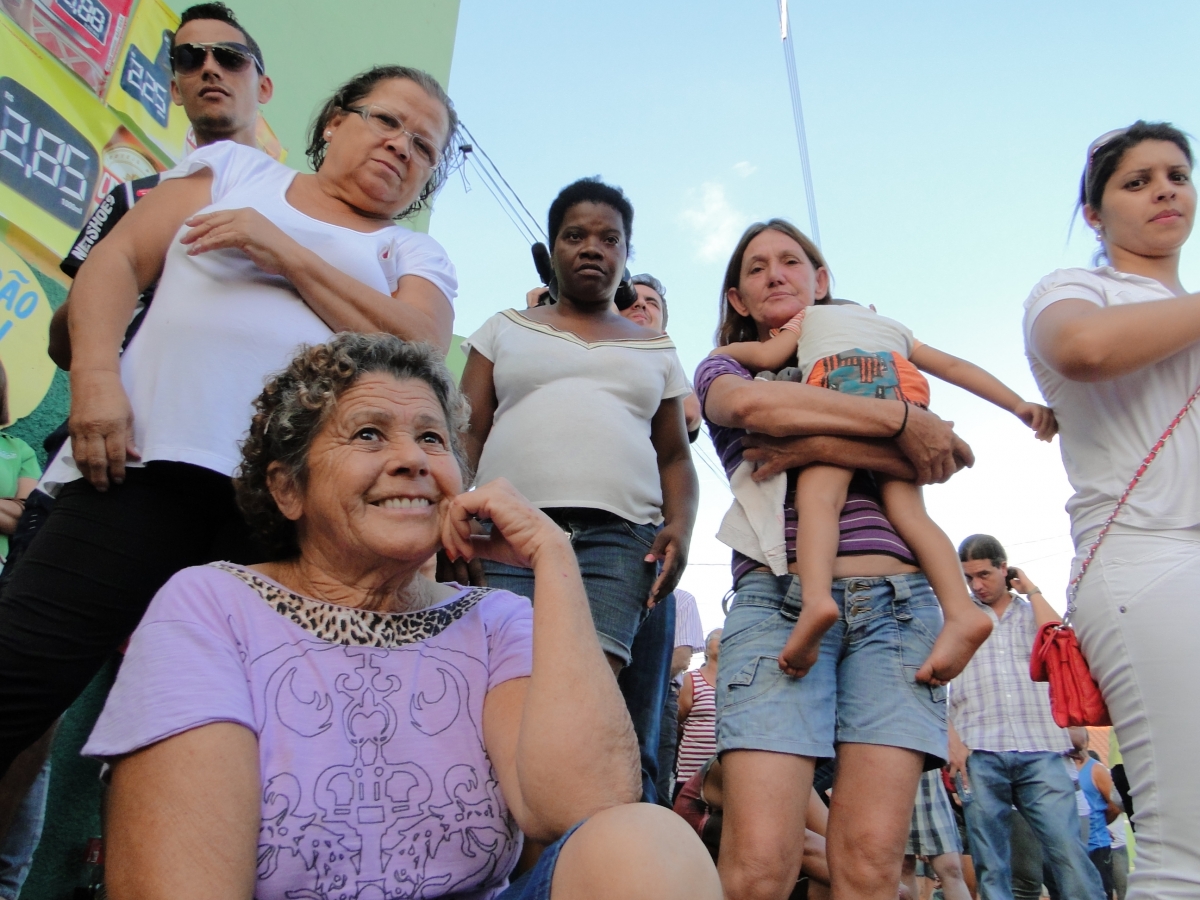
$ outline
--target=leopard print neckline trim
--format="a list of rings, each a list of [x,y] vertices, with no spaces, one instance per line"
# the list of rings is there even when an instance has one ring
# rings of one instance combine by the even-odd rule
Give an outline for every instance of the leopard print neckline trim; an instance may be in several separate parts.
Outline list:
[[[344,607],[296,594],[268,580],[254,572],[228,562],[215,562],[210,565],[239,579],[254,591],[278,613],[323,641],[350,646],[365,646],[388,649],[419,643],[439,634],[472,609],[491,591],[487,588],[474,588],[458,599],[446,604],[408,613],[385,613]]]

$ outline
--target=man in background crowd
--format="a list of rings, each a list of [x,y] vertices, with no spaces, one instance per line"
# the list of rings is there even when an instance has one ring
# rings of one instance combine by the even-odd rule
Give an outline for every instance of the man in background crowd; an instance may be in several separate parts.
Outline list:
[[[690,598],[693,610],[696,602],[690,594],[677,590],[653,608],[639,629],[631,649],[631,663],[621,671],[618,680],[632,718],[641,754],[644,801],[670,806],[672,797],[674,754],[676,732],[674,706],[669,720],[664,713],[671,700],[672,680],[677,673],[674,666],[680,593]],[[665,291],[660,282],[651,275],[638,275],[631,279],[639,298],[620,315],[659,334],[665,333],[666,316]],[[694,394],[689,394],[684,403],[690,439],[695,440],[699,427],[699,407]],[[542,295],[535,288],[527,297],[527,305],[537,305]],[[664,761],[663,742],[670,742],[670,756]],[[683,672],[691,658],[688,652],[678,672]],[[678,687],[673,694],[677,702]],[[693,432],[693,414],[696,420]]]
[[[993,631],[961,674],[950,684],[949,711],[950,772],[960,778],[968,835],[982,900],[1013,900],[1010,834],[1010,819],[1014,805],[1035,833],[1058,891],[1065,900],[1101,900],[1104,888],[1081,839],[1074,789],[1062,757],[1073,748],[1069,735],[1052,721],[1047,684],[1033,682],[1029,675],[1029,661],[1037,628],[1029,597],[1041,594],[1019,569],[1009,569],[1005,550],[993,536],[973,534],[958,548],[963,571],[975,600],[993,619]]]
[[[679,733],[677,716],[679,695],[683,682],[683,674],[688,668],[694,654],[702,652],[704,648],[704,633],[695,597],[688,592],[677,588],[674,593],[675,611],[674,649],[671,657],[670,672],[670,681],[662,711],[658,757],[658,776],[656,785],[659,804],[670,807],[675,782],[675,764]]]

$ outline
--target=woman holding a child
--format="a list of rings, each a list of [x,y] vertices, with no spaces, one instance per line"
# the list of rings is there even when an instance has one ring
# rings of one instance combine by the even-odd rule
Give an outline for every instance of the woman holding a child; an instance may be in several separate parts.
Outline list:
[[[913,554],[885,516],[873,480],[861,471],[853,478],[841,516],[833,590],[840,614],[821,639],[816,662],[801,679],[785,674],[778,659],[802,609],[795,564],[796,472],[805,465],[820,461],[924,483],[945,480],[973,457],[948,424],[922,408],[901,401],[865,398],[792,382],[754,380],[750,370],[719,350],[696,371],[696,390],[726,472],[732,474],[744,458],[760,463],[756,479],[789,471],[783,514],[788,574],[778,575],[748,556],[734,552],[733,570],[736,598],[725,625],[717,689],[718,745],[726,780],[725,827],[719,869],[727,898],[784,898],[790,892],[800,868],[805,814],[815,759],[838,755],[839,773],[829,820],[828,853],[831,876],[857,897],[894,897],[913,800],[922,770],[946,758],[946,688],[915,679],[943,625],[938,603]],[[718,345],[766,340],[807,306],[830,303],[828,270],[818,248],[789,222],[773,220],[751,226],[739,241],[726,271]]]

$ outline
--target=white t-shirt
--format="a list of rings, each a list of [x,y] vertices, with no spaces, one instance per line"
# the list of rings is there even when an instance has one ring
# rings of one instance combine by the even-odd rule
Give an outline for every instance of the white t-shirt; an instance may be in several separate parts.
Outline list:
[[[808,378],[817,362],[829,356],[855,349],[872,353],[891,352],[907,360],[918,343],[909,329],[900,322],[878,314],[869,308],[854,304],[824,304],[807,307],[803,321],[797,351],[797,365],[802,371],[804,380]]]
[[[498,407],[478,466],[477,483],[504,476],[538,508],[577,507],[603,509],[637,524],[661,523],[663,498],[655,450],[650,439],[651,421],[663,400],[685,396],[691,389],[670,338],[665,335],[653,339],[587,342],[573,334],[528,319],[511,309],[492,316],[463,345],[464,352],[472,347],[494,364],[494,381]]]
[[[326,342],[333,333],[284,278],[263,273],[241,250],[217,250],[190,257],[178,239],[190,229],[185,225],[171,244],[151,308],[121,360],[121,377],[134,412],[134,441],[144,460],[184,461],[231,476],[241,460],[237,445],[249,428],[253,403],[268,377],[288,365],[300,344]],[[404,274],[420,275],[435,284],[452,304],[457,288],[455,270],[440,245],[431,237],[394,224],[366,234],[309,217],[289,205],[284,195],[297,173],[258,150],[225,140],[196,150],[162,177],[164,181],[208,168],[213,171],[212,202],[200,212],[252,207],[326,262],[377,291],[391,295]]]
[[[1054,271],[1039,282],[1025,302],[1024,330],[1027,356],[1041,392],[1059,420],[1062,459],[1074,493],[1066,505],[1078,549],[1085,549],[1114,507],[1141,462],[1200,382],[1200,344],[1195,344],[1163,361],[1115,379],[1093,383],[1072,381],[1055,372],[1038,356],[1031,337],[1035,320],[1048,306],[1063,299],[1080,299],[1102,306],[1142,303],[1174,297],[1173,293],[1156,280],[1103,267],[1098,269],[1071,268]],[[1119,517],[1121,525],[1148,530],[1188,529],[1200,523],[1200,479],[1195,474],[1200,458],[1200,416],[1194,411],[1183,420],[1129,498]]]

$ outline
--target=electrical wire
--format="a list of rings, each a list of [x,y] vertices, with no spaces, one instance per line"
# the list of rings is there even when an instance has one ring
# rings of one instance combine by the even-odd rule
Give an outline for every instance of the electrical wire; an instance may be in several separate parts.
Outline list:
[[[777,0],[780,18],[781,38],[784,54],[795,127],[801,161],[811,236],[819,248],[821,243],[811,171],[801,99],[788,11],[788,0]]]
[[[479,152],[491,167],[528,218],[537,232],[541,234],[543,241],[548,242],[548,239],[538,220],[528,209],[520,199],[519,196],[503,176],[499,169],[491,159],[484,149],[476,140],[465,124],[460,121],[460,129],[470,138],[473,148]]]
[[[485,186],[526,241],[530,243],[536,242],[536,238],[527,224],[521,217],[520,213],[488,170],[472,152],[467,152],[466,157],[476,172],[481,178]]]

